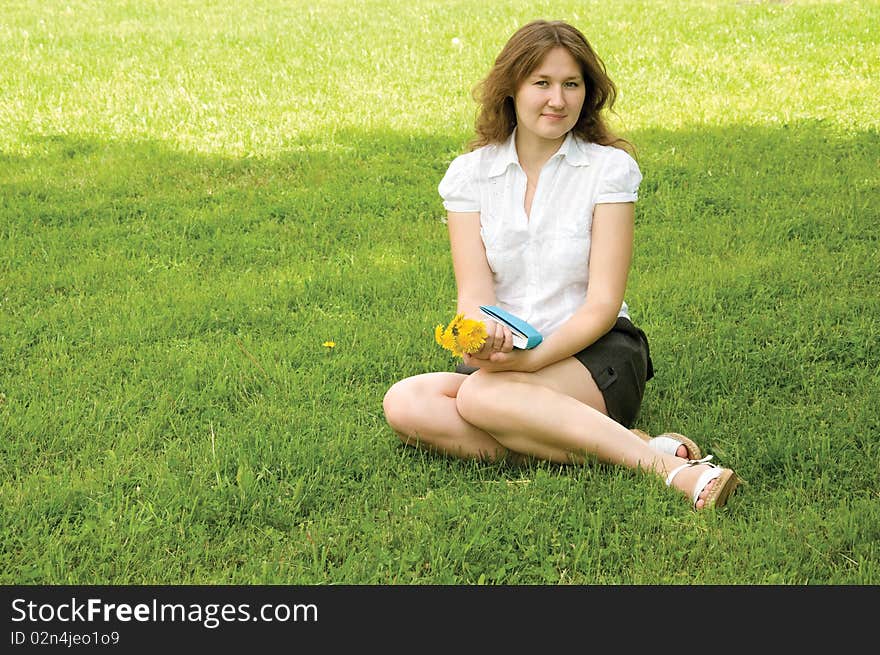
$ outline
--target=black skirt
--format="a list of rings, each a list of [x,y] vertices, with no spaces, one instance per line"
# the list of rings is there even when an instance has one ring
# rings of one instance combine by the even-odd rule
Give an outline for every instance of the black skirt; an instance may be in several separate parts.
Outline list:
[[[619,317],[611,330],[591,345],[574,355],[590,372],[604,398],[609,416],[626,427],[632,427],[640,409],[647,381],[653,377],[654,373],[647,336],[627,318]]]

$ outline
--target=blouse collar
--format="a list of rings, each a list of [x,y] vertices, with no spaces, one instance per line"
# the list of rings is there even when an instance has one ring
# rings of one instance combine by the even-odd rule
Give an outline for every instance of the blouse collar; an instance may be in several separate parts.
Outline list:
[[[586,143],[576,137],[570,130],[559,149],[549,159],[560,157],[569,164],[575,166],[586,166],[590,163],[586,148]],[[511,164],[520,165],[515,144],[516,128],[515,126],[507,141],[497,147],[497,155],[488,172],[489,177],[495,177],[504,173]]]

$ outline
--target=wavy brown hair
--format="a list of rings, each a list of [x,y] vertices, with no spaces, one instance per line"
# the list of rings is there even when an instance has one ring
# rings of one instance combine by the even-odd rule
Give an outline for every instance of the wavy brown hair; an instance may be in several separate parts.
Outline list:
[[[632,150],[632,144],[610,132],[604,118],[604,112],[612,109],[617,93],[616,86],[608,76],[604,64],[580,31],[564,21],[535,20],[520,27],[509,39],[499,54],[487,76],[474,87],[473,95],[479,106],[475,126],[475,136],[469,144],[471,149],[490,144],[498,144],[507,140],[517,123],[513,98],[519,86],[540,64],[549,51],[558,47],[564,47],[580,66],[585,85],[585,100],[577,122],[571,132],[589,142]]]

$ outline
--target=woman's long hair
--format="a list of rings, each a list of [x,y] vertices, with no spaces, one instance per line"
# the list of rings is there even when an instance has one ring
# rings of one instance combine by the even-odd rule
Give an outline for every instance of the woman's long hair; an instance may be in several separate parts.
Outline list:
[[[585,100],[577,122],[571,131],[588,142],[631,149],[631,144],[611,132],[604,119],[603,111],[612,109],[617,93],[617,88],[608,76],[604,64],[578,29],[563,21],[536,20],[525,24],[514,33],[505,45],[487,76],[474,87],[473,95],[479,106],[475,127],[475,136],[469,145],[471,150],[484,145],[504,143],[517,125],[513,97],[521,83],[538,67],[549,51],[557,47],[564,47],[580,66],[585,85]]]

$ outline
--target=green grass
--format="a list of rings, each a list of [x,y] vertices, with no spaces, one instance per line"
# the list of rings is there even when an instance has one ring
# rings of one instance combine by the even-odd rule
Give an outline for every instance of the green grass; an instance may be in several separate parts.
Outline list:
[[[522,584],[877,584],[880,580],[880,474],[878,246],[880,48],[870,30],[880,22],[880,4],[824,2],[428,2],[224,2],[0,2],[0,582],[7,584],[271,583]],[[723,512],[697,515],[660,481],[603,465],[568,468],[539,463],[518,467],[448,460],[401,447],[383,421],[380,398],[402,376],[454,365],[432,341],[433,326],[450,319],[455,291],[436,183],[469,137],[474,113],[469,91],[516,25],[536,17],[569,19],[582,28],[602,56],[621,91],[615,125],[636,143],[645,177],[637,210],[636,254],[627,297],[636,320],[649,333],[657,375],[649,384],[639,427],[687,433],[748,481]]]

